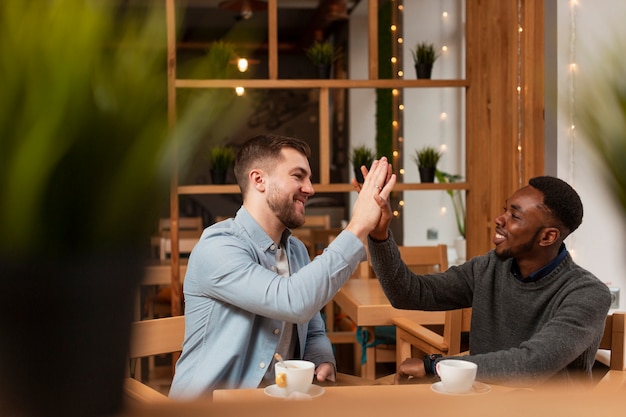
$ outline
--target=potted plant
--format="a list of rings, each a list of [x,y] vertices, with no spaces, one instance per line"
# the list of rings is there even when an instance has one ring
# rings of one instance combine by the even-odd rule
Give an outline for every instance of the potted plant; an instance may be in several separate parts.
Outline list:
[[[166,106],[167,50],[154,39],[166,39],[161,8],[144,7],[144,12],[130,16],[100,2],[73,0],[39,3],[35,9],[20,0],[0,1],[0,36],[3,53],[12,58],[0,65],[0,78],[7,81],[0,96],[0,130],[3,144],[0,154],[0,182],[3,192],[0,202],[0,266],[4,302],[0,303],[0,332],[2,336],[0,362],[0,408],[3,415],[113,416],[123,411],[123,385],[138,283],[145,270],[145,243],[171,180],[176,156],[183,167],[211,109],[191,113],[189,107],[179,106],[180,125],[168,128]],[[72,50],[72,59],[62,58]],[[46,68],[45,74],[31,68]]]
[[[224,184],[226,181],[227,174],[235,159],[235,152],[230,146],[216,146],[210,149],[210,172],[213,184]]]
[[[456,239],[454,243],[458,258],[457,259],[458,263],[464,262],[466,258],[466,244],[465,225],[466,213],[462,190],[446,190],[452,201],[458,231],[460,236]],[[440,183],[455,183],[463,178],[459,175],[454,175],[438,170],[437,169],[435,174],[437,179]]]
[[[430,43],[423,42],[416,44],[416,48],[411,50],[417,74],[417,78],[426,79],[430,79],[433,65],[438,56],[435,52],[434,44]]]
[[[365,165],[369,169],[376,157],[375,151],[372,149],[364,145],[356,147],[354,149],[353,147],[350,159],[353,165],[354,172],[356,180],[361,184],[364,182],[363,174],[361,172],[361,166]]]
[[[437,149],[431,146],[425,146],[415,151],[413,159],[416,162],[420,175],[421,182],[425,183],[434,182],[435,175],[437,164],[443,154],[437,150]]]
[[[318,78],[330,78],[330,76],[332,65],[341,55],[339,50],[335,48],[331,42],[327,40],[328,41],[316,41],[309,47],[305,49],[306,56],[317,68],[318,74]]]

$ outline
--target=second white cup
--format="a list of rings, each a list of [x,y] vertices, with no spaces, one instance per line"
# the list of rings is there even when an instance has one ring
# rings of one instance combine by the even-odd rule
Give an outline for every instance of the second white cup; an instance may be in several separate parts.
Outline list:
[[[477,364],[467,361],[455,359],[447,359],[437,362],[436,367],[437,372],[442,382],[444,390],[450,393],[465,393],[471,391],[476,377],[477,369]]]

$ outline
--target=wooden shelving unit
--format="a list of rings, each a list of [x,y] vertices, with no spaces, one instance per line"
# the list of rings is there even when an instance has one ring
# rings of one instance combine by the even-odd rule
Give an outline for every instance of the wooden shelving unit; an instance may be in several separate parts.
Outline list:
[[[278,79],[277,0],[268,0],[268,79],[209,80],[181,79],[176,78],[175,0],[165,0],[168,37],[168,62],[169,122],[176,123],[176,92],[180,89],[231,88],[237,87],[267,89],[319,89],[320,172],[319,183],[314,185],[317,192],[344,193],[353,191],[351,184],[335,184],[330,182],[330,92],[334,89],[377,88],[463,88],[466,93],[466,182],[451,184],[397,184],[396,191],[465,189],[467,193],[467,229],[468,257],[490,250],[493,218],[500,212],[504,200],[521,183],[533,176],[543,173],[543,114],[543,28],[535,22],[543,22],[543,0],[526,0],[519,10],[517,0],[466,0],[466,80],[418,80],[378,79],[378,0],[367,0],[368,8],[368,79],[334,79],[330,80],[306,79]],[[185,194],[239,194],[237,185],[179,185],[178,175],[172,177],[170,206],[172,246],[171,262],[172,280],[172,314],[181,314],[181,293],[178,242],[178,197]],[[520,98],[517,88],[520,78],[524,84]],[[527,26],[533,30],[518,31],[519,25]]]

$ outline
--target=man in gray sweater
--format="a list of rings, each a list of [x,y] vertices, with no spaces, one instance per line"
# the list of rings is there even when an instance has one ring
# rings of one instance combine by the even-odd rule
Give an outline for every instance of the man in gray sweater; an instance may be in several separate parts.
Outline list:
[[[422,275],[413,274],[403,262],[388,227],[392,217],[388,202],[379,201],[384,213],[376,229],[369,234],[368,244],[374,271],[392,305],[401,309],[444,310],[473,307],[469,346],[471,355],[457,357],[478,364],[477,379],[484,382],[525,385],[551,380],[589,379],[611,300],[608,287],[592,274],[574,263],[562,241],[582,223],[583,209],[581,200],[573,188],[560,179],[545,176],[531,179],[528,185],[518,190],[506,201],[504,212],[495,219],[496,231],[493,240],[495,248],[485,255],[476,257],[459,266],[453,266],[441,273]],[[397,370],[396,383],[410,377],[421,378],[435,376],[435,363],[441,359],[428,355],[423,358],[407,358]]]

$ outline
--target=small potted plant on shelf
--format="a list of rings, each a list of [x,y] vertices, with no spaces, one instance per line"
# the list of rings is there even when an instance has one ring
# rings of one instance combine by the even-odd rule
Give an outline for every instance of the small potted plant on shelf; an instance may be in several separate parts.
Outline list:
[[[353,147],[350,159],[353,165],[354,172],[356,180],[361,184],[364,182],[364,179],[360,169],[363,164],[369,169],[376,157],[375,151],[372,149],[364,145],[356,147],[354,149]]]
[[[236,67],[233,63],[236,57],[235,47],[232,43],[220,40],[218,41],[214,41],[208,49],[205,57],[207,73],[203,76],[214,79],[221,79],[234,78],[237,72]]]
[[[233,163],[235,158],[235,152],[230,146],[216,146],[210,149],[210,172],[213,184],[225,184],[228,171]]]
[[[332,65],[340,56],[340,51],[328,40],[326,41],[316,41],[309,47],[305,51],[308,58],[317,68],[319,79],[330,78]]]
[[[446,191],[452,201],[459,237],[455,240],[454,244],[457,254],[457,263],[465,262],[466,257],[466,242],[465,225],[466,213],[462,190],[450,190],[452,189]],[[459,175],[454,175],[436,169],[435,175],[439,183],[454,183],[459,181],[463,178]]]
[[[416,45],[416,48],[411,50],[415,66],[418,79],[430,79],[433,65],[438,56],[435,52],[434,44],[422,42]]]
[[[416,150],[413,159],[417,164],[420,175],[421,182],[426,183],[430,183],[434,182],[435,175],[437,164],[443,154],[437,150],[437,149],[431,146],[425,146],[420,149]]]

